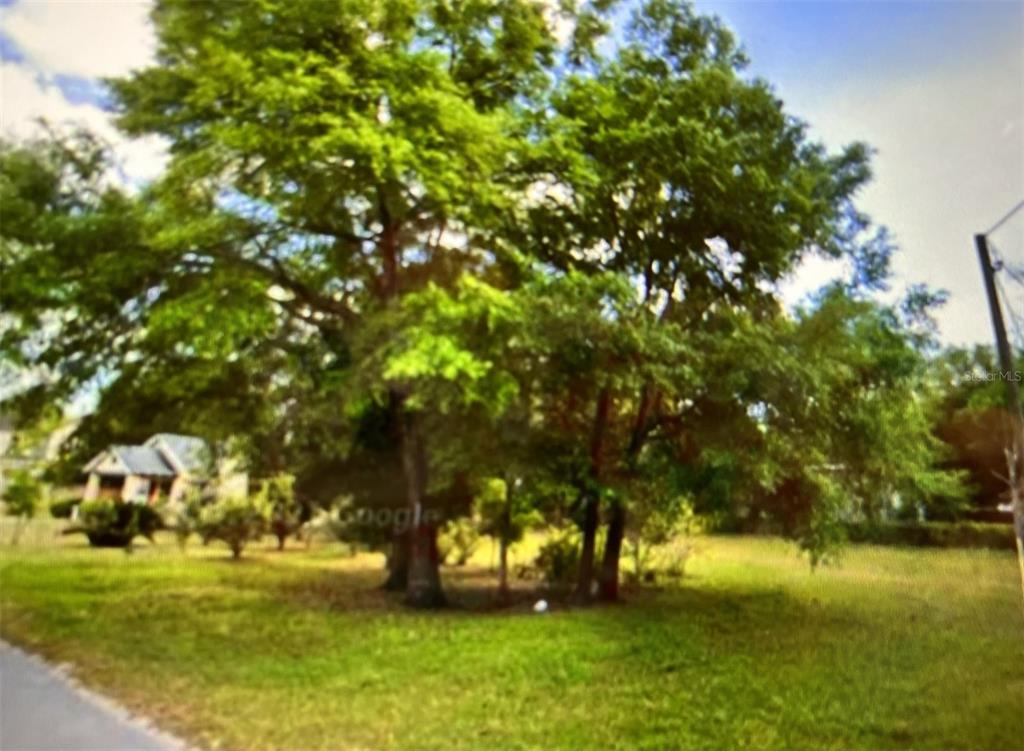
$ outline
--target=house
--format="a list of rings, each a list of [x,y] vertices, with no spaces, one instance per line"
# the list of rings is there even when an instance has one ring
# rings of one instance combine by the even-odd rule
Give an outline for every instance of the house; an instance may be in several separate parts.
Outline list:
[[[164,497],[173,502],[181,501],[190,488],[202,487],[215,480],[219,494],[245,494],[247,490],[247,475],[233,470],[225,461],[215,465],[208,447],[202,439],[194,436],[160,433],[153,436],[141,445],[113,445],[99,454],[82,468],[87,477],[83,500],[103,498],[151,504]]]

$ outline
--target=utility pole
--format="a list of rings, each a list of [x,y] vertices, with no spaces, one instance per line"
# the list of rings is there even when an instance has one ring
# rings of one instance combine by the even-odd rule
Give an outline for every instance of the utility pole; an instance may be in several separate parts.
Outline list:
[[[1006,406],[1011,423],[1012,445],[1006,449],[1006,455],[1017,551],[1021,571],[1022,591],[1024,591],[1024,503],[1021,486],[1021,459],[1024,440],[1019,390],[1014,368],[1013,355],[1009,344],[995,281],[995,271],[993,267],[986,234],[976,234],[975,243],[982,270],[996,342],[1002,381],[1005,387]]]
[[[1016,440],[1020,431],[1019,426],[1021,414],[1018,384],[1014,376],[1012,351],[1009,343],[995,282],[995,270],[992,264],[986,234],[977,234],[974,239],[982,269],[996,341],[999,364],[1004,373],[1003,381],[1005,386],[1007,406],[1013,416],[1016,426],[1014,434]]]

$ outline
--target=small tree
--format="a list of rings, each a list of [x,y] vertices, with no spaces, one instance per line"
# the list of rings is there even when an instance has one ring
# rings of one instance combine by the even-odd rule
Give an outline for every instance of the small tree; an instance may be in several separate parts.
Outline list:
[[[633,576],[636,581],[651,580],[654,575],[652,567],[655,562],[655,550],[661,546],[672,545],[666,573],[671,576],[683,576],[687,559],[694,550],[690,538],[696,527],[696,519],[691,505],[681,498],[663,499],[637,493],[630,507],[630,516],[625,528],[625,540],[633,565]]]
[[[39,505],[42,495],[42,486],[27,470],[20,470],[13,474],[3,494],[6,515],[15,517],[14,529],[11,539],[11,545],[17,545],[25,527],[30,519],[34,516]]]
[[[527,496],[519,491],[521,483],[518,479],[489,478],[483,485],[477,501],[477,508],[482,520],[481,525],[481,532],[495,539],[499,544],[498,593],[500,599],[508,599],[508,554],[510,546],[521,540],[528,526],[541,520],[540,514],[529,502]]]
[[[233,559],[239,559],[246,545],[252,541],[259,540],[267,529],[272,510],[263,492],[249,497],[230,497],[204,507],[200,513],[197,529],[205,544],[211,540],[219,540],[225,542],[231,550]]]
[[[302,507],[295,497],[294,488],[295,476],[285,473],[280,473],[264,481],[261,493],[265,498],[270,508],[270,530],[277,539],[279,551],[284,549],[286,539],[300,530],[302,523]]]
[[[202,494],[197,491],[192,491],[181,501],[164,505],[162,512],[164,526],[174,532],[180,550],[184,551],[192,534],[198,531],[199,522],[203,501]]]

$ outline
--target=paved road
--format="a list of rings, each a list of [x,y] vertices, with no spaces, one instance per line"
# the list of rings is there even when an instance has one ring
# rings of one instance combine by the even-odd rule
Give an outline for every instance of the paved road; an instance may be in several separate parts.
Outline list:
[[[85,691],[73,687],[39,659],[0,641],[0,751],[181,751],[183,747],[173,739],[158,735],[134,721],[114,706]]]

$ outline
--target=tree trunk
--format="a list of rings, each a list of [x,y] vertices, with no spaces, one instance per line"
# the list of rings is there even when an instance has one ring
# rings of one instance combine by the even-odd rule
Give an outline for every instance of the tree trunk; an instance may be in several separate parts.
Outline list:
[[[619,585],[619,572],[622,544],[625,530],[626,510],[620,500],[616,500],[611,508],[608,529],[599,581],[598,599],[612,603],[618,599]]]
[[[439,570],[440,558],[437,546],[437,526],[429,523],[420,523],[415,527],[411,553],[406,600],[409,605],[419,608],[433,608],[445,606],[446,602],[441,583]]]
[[[499,531],[499,557],[498,580],[498,598],[500,602],[504,603],[509,601],[508,576],[508,555],[509,541],[512,531],[512,513],[513,495],[515,488],[514,481],[507,473],[503,478],[506,486],[505,501],[501,519],[501,527]]]
[[[499,540],[498,591],[498,596],[500,601],[505,602],[509,600],[508,575],[508,543],[504,535]]]
[[[618,600],[621,552],[626,523],[626,510],[621,499],[616,499],[611,509],[607,535],[599,580],[599,600],[613,602]],[[632,471],[644,442],[648,417],[653,400],[653,390],[646,385],[642,391],[635,421],[626,454],[627,471]]]
[[[599,522],[599,516],[598,499],[594,493],[589,491],[584,498],[584,516],[582,530],[582,543],[577,584],[574,596],[576,600],[585,602],[591,600],[594,574],[594,564],[596,541],[596,534]]]
[[[601,478],[603,448],[611,403],[611,394],[606,386],[599,394],[591,439],[590,454],[590,478],[592,486],[585,491],[583,496],[584,512],[582,531],[583,538],[575,597],[579,600],[587,601],[591,598],[594,573],[594,562],[596,542],[596,534],[599,522],[599,500],[597,486]]]
[[[408,584],[410,541],[409,531],[396,532],[393,538],[391,552],[387,562],[388,570],[388,576],[381,588],[389,591],[406,591]]]
[[[406,493],[412,519],[406,598],[407,603],[415,607],[423,608],[440,607],[446,603],[440,580],[440,558],[437,546],[437,526],[425,518],[423,504],[427,483],[426,474],[427,470],[425,449],[420,433],[418,416],[411,413],[404,416],[402,438],[402,461],[406,484]]]

